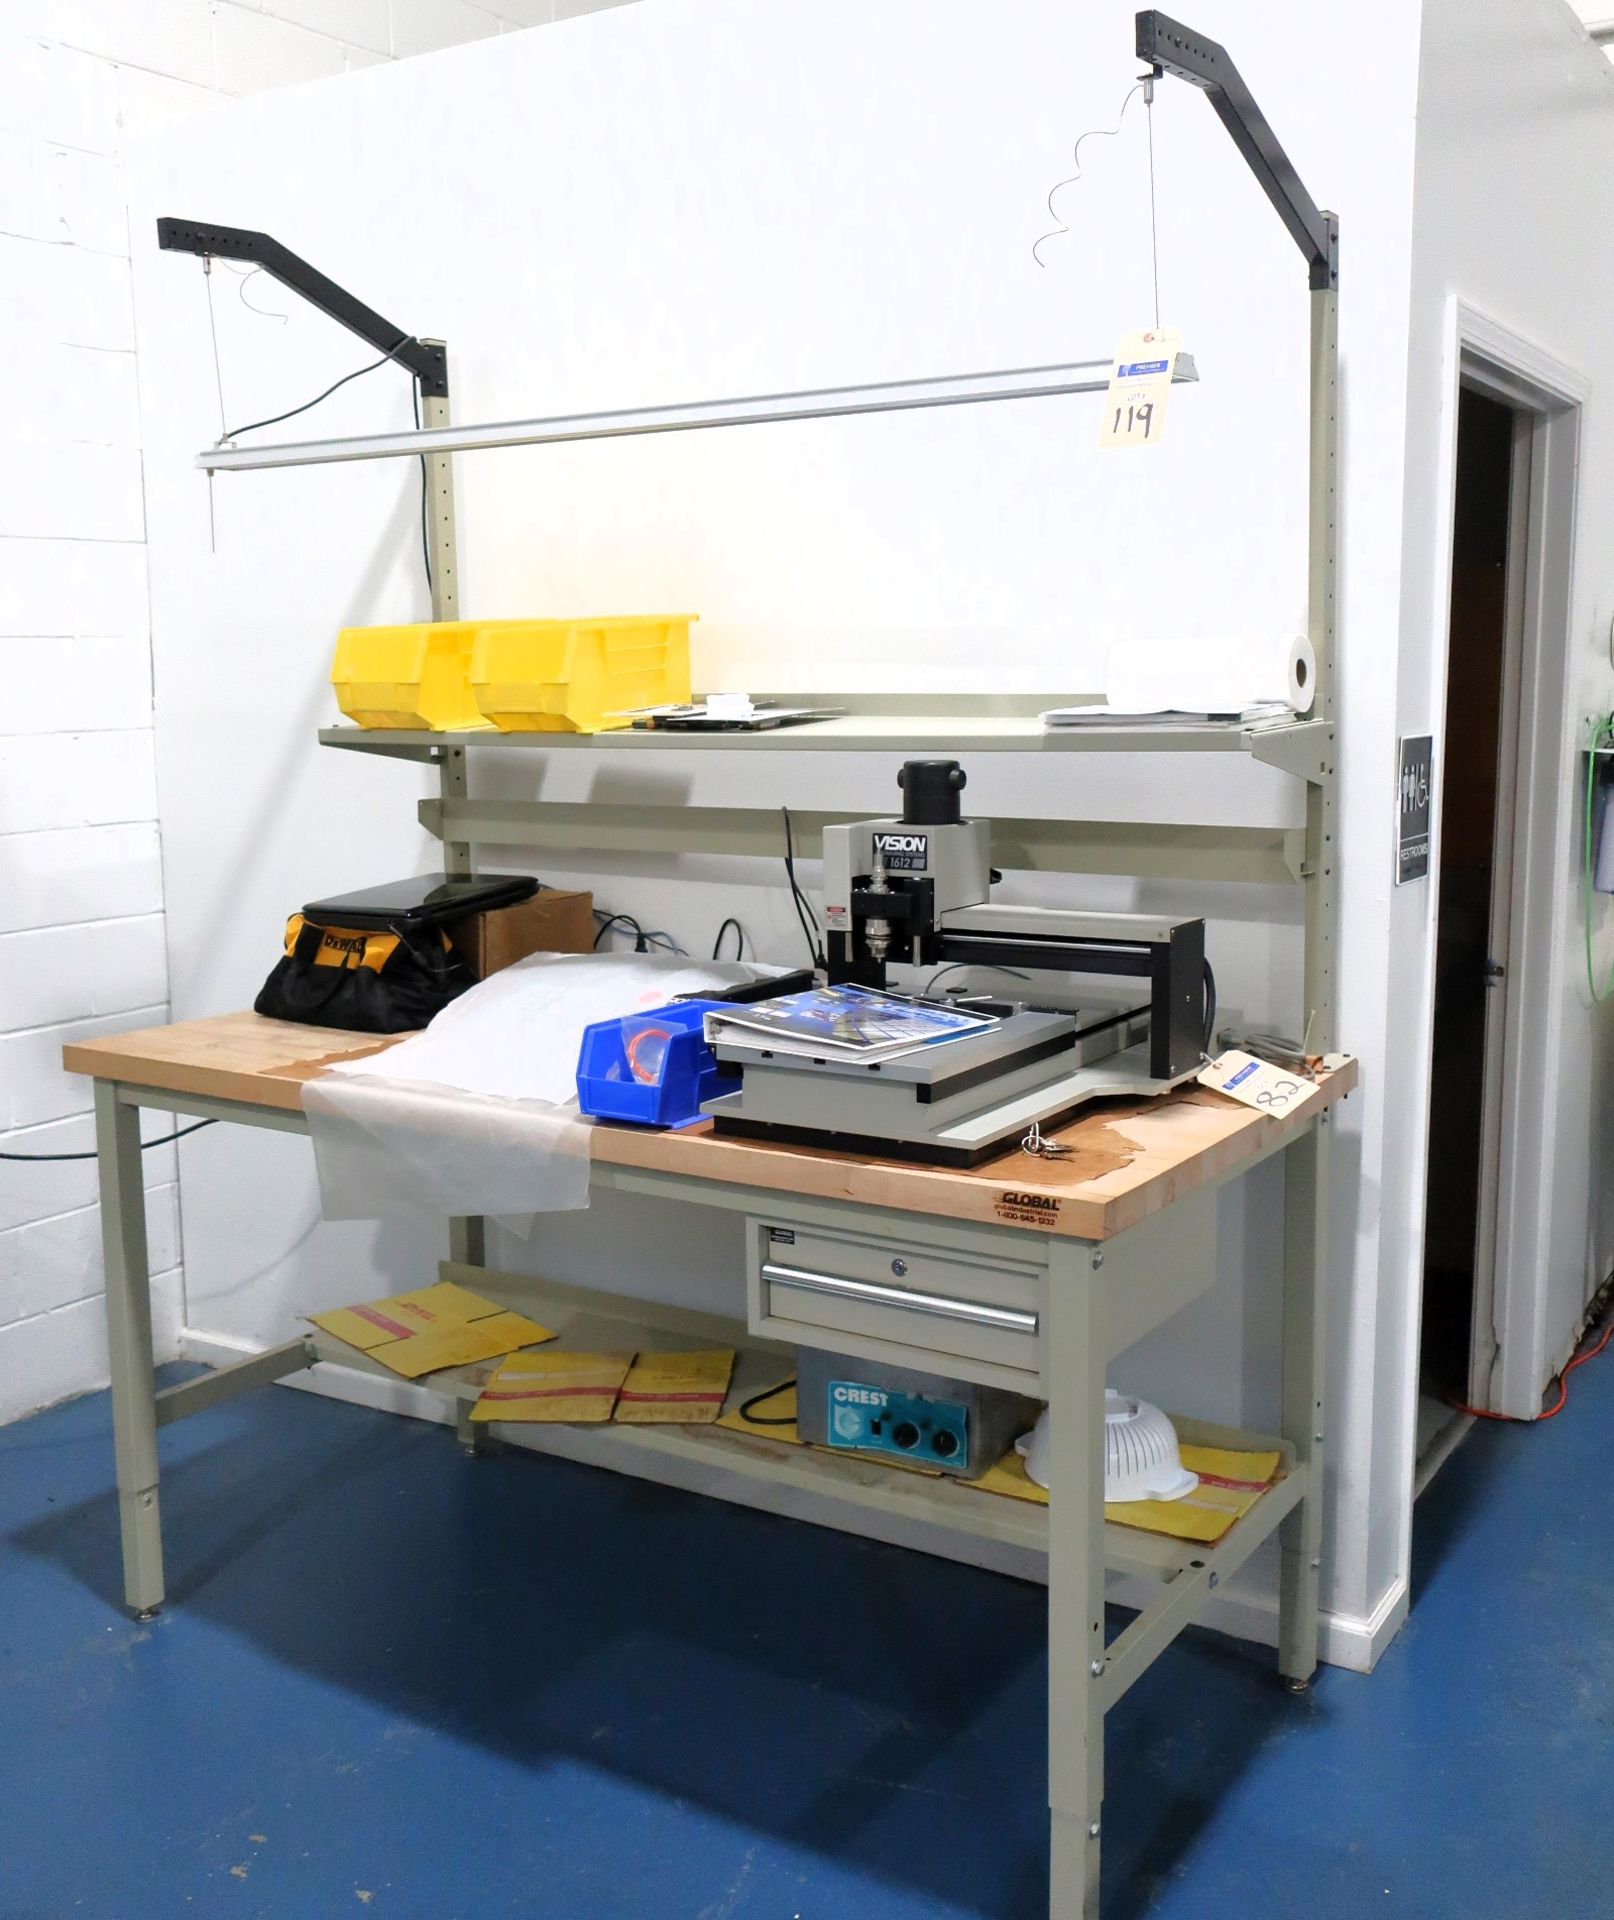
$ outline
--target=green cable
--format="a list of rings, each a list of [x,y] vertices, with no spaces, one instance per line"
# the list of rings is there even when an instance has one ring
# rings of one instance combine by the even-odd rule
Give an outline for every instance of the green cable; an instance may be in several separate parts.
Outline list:
[[[1583,844],[1583,893],[1587,982],[1594,1004],[1604,1002],[1614,995],[1614,963],[1611,963],[1609,978],[1601,992],[1597,985],[1593,955],[1592,911],[1593,901],[1593,840],[1598,751],[1605,743],[1614,744],[1614,712],[1598,717],[1594,722],[1587,759]]]

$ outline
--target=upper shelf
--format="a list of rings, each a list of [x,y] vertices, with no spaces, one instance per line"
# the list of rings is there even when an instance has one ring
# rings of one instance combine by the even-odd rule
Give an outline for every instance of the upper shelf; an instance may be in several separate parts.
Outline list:
[[[1334,728],[1321,720],[1091,729],[1046,729],[1037,714],[1051,706],[1071,704],[1070,697],[1027,696],[1025,702],[960,695],[951,713],[933,695],[910,711],[892,699],[859,711],[855,697],[768,695],[770,703],[852,706],[842,717],[760,732],[696,732],[623,729],[604,733],[502,732],[494,728],[437,732],[328,727],[319,731],[321,745],[431,762],[453,749],[754,752],[761,751],[871,752],[910,755],[998,752],[1039,753],[1241,753],[1309,782],[1325,782],[1334,772]]]

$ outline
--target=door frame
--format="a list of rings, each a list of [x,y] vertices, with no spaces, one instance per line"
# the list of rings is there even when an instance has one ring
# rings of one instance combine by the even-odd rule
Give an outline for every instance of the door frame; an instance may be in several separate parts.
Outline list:
[[[1487,981],[1478,1193],[1470,1335],[1465,1397],[1470,1405],[1489,1406],[1500,1345],[1497,1330],[1497,1262],[1502,1219],[1501,1179],[1516,1145],[1506,1126],[1514,1067],[1510,1046],[1511,1022],[1521,1002],[1514,982],[1520,795],[1529,785],[1520,776],[1526,742],[1521,734],[1528,584],[1533,577],[1531,541],[1537,413],[1518,410],[1509,403],[1511,423],[1501,671],[1487,963],[1500,963],[1500,977]],[[1464,373],[1458,389],[1500,400],[1491,382]],[[1450,652],[1448,631],[1447,668],[1449,698]]]
[[[1550,1081],[1561,1040],[1557,911],[1564,798],[1575,753],[1571,712],[1570,623],[1581,424],[1590,381],[1459,298],[1449,302],[1442,461],[1443,512],[1437,581],[1438,641],[1431,664],[1435,738],[1443,740],[1447,705],[1459,397],[1466,386],[1524,416],[1514,440],[1515,499],[1510,505],[1509,643],[1517,676],[1516,721],[1508,764],[1498,768],[1498,838],[1511,826],[1510,916],[1507,929],[1508,977],[1502,1020],[1486,1022],[1489,1054],[1493,1026],[1501,1026],[1500,1058],[1486,1067],[1498,1080],[1494,1126],[1495,1203],[1481,1223],[1490,1246],[1483,1272],[1477,1247],[1470,1383],[1471,1405],[1524,1419],[1537,1413],[1547,1365],[1543,1305],[1556,1131]],[[1432,799],[1432,822],[1439,822],[1445,775],[1443,754]],[[1432,1122],[1432,1084],[1425,1082],[1423,1119],[1425,1153]],[[1431,878],[1438,897],[1440,851],[1437,824]],[[1418,1216],[1421,1247],[1428,1189],[1421,1185]],[[1515,537],[1522,542],[1522,569],[1513,569]],[[1429,927],[1431,968],[1439,912]]]

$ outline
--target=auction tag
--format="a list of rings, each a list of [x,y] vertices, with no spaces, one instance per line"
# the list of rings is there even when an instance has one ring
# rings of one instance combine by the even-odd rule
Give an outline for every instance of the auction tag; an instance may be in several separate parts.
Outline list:
[[[1235,1048],[1224,1053],[1205,1067],[1198,1076],[1199,1083],[1228,1095],[1261,1113],[1280,1118],[1287,1117],[1300,1109],[1316,1090],[1315,1083]]]
[[[1163,434],[1167,404],[1180,345],[1179,334],[1173,329],[1127,334],[1119,344],[1112,368],[1099,439],[1100,448],[1143,447],[1157,445]]]

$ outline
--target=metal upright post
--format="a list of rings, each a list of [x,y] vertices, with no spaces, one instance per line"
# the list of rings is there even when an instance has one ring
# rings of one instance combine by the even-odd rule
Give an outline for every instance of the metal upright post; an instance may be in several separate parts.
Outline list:
[[[1331,1116],[1325,1113],[1285,1153],[1283,1328],[1280,1429],[1306,1478],[1306,1494],[1280,1527],[1279,1667],[1284,1681],[1295,1692],[1307,1689],[1317,1662],[1325,1432],[1326,1292],[1329,1223]],[[1308,544],[1309,630],[1318,669],[1313,714],[1326,722],[1334,719],[1336,610],[1338,443],[1338,222],[1328,214],[1329,262],[1314,270],[1311,298],[1309,539]],[[1307,782],[1303,1020],[1314,1051],[1329,1051],[1335,1044],[1336,787],[1331,751],[1328,778]]]
[[[432,618],[436,623],[458,619],[458,584],[452,465],[452,456],[444,451],[421,455],[424,472],[425,499],[423,532],[430,564]],[[450,1256],[454,1261],[477,1266],[485,1264],[485,1224],[480,1216],[457,1216],[450,1220]],[[468,776],[464,747],[450,744],[441,750],[439,765],[439,794],[444,804],[468,798]],[[444,867],[449,874],[468,875],[473,871],[473,848],[468,841],[444,841]],[[449,400],[446,392],[423,396],[423,424],[429,428],[449,425]],[[446,368],[446,344],[439,341],[422,341],[422,345],[442,351]]]
[[[1046,1368],[1049,1385],[1049,1481],[1057,1490],[1049,1509],[1048,1611],[1049,1702],[1050,1912],[1057,1920],[1098,1920],[1104,1764],[1104,1393],[1107,1344],[1101,1249],[1087,1242],[1049,1237]]]
[[[1331,724],[1334,718],[1337,544],[1339,220],[1315,204],[1225,48],[1156,9],[1137,14],[1136,51],[1157,75],[1167,72],[1203,91],[1306,261],[1311,298],[1309,422],[1308,627],[1316,662],[1313,716]],[[1281,1432],[1305,1477],[1305,1494],[1281,1525],[1280,1670],[1291,1688],[1307,1687],[1316,1661],[1322,1499],[1325,1293],[1327,1262],[1330,1127],[1325,1113],[1285,1153],[1284,1307]],[[1335,1045],[1335,931],[1337,867],[1333,746],[1320,772],[1308,772],[1303,867],[1305,937],[1301,1023],[1312,1051],[1327,1052]]]
[[[1313,717],[1332,723],[1335,715],[1338,479],[1338,319],[1337,218],[1326,214],[1333,243],[1324,286],[1314,284],[1311,296],[1309,444],[1308,631],[1316,662]],[[1312,1050],[1324,1053],[1335,1045],[1335,973],[1334,928],[1337,869],[1335,759],[1330,747],[1329,778],[1307,784],[1304,989],[1300,1023],[1310,1028]]]
[[[163,1604],[164,1584],[156,1441],[157,1417],[139,1108],[119,1101],[116,1082],[95,1082],[95,1119],[112,1412],[126,1606],[140,1618],[148,1618]]]
[[[458,619],[458,582],[451,454],[435,452],[421,455],[425,489],[423,534],[429,559],[431,618],[435,623]],[[466,799],[468,787],[464,749],[455,745],[444,748],[440,765],[440,797],[445,801]],[[467,841],[447,841],[443,847],[446,871],[467,876],[473,871],[472,848]],[[424,396],[422,421],[429,429],[448,425],[449,400],[446,392]],[[421,342],[444,351],[446,359],[446,346],[440,341]]]

